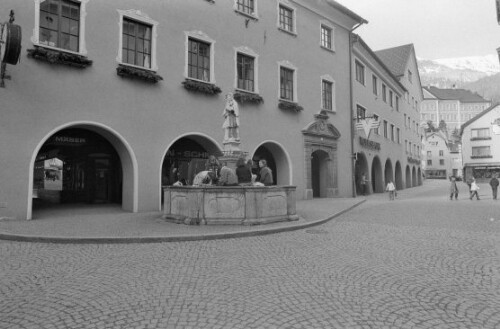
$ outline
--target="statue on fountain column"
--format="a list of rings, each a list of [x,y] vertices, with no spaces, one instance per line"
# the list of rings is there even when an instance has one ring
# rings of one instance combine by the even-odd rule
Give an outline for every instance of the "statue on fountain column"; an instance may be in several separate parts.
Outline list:
[[[222,127],[225,131],[224,142],[239,142],[240,140],[238,128],[239,126],[239,110],[237,102],[234,99],[232,93],[228,93],[225,97],[226,104],[223,112],[224,122]]]

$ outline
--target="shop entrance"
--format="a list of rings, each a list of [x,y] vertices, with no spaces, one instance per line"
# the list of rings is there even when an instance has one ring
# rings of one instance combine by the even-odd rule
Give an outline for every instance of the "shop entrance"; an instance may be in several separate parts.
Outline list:
[[[311,176],[312,182],[313,198],[328,197],[327,191],[329,179],[327,178],[329,174],[328,167],[329,161],[329,157],[327,152],[321,150],[317,150],[312,153],[311,160]]]
[[[115,149],[104,137],[92,131],[80,128],[68,128],[60,131],[51,136],[42,146],[35,159],[33,189],[34,207],[61,204],[75,204],[79,203],[92,204],[122,204],[122,171],[120,159]]]

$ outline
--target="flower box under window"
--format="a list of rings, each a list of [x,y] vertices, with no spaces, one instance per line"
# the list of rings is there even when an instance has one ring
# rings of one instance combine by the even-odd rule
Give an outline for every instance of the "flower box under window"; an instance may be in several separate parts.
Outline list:
[[[185,89],[192,92],[196,92],[203,93],[209,95],[216,95],[222,92],[221,88],[215,85],[215,84],[189,79],[184,79],[186,80],[182,83]]]
[[[51,64],[59,64],[72,66],[80,68],[84,68],[88,66],[92,65],[93,61],[84,56],[54,49],[48,49],[43,47],[36,46],[32,49],[27,49],[28,57],[47,62]]]
[[[158,83],[156,82],[160,81],[164,79],[159,75],[152,71],[143,69],[120,64],[117,68],[117,75],[124,77],[128,77],[142,80],[153,83]]]
[[[264,103],[262,96],[253,93],[249,93],[241,91],[235,91],[233,95],[234,99],[239,103],[242,104],[253,104],[258,105]]]
[[[490,136],[486,136],[484,137],[471,137],[470,141],[471,139],[471,141],[484,140],[491,140],[491,137]]]
[[[283,100],[280,100],[277,107],[283,110],[299,112],[303,110],[303,107],[301,106],[297,103]]]

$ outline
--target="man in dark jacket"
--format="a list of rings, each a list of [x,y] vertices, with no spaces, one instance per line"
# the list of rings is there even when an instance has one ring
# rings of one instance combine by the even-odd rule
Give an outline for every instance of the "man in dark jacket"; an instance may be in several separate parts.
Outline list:
[[[499,180],[497,178],[497,174],[494,174],[492,178],[489,183],[492,189],[492,191],[493,199],[496,200],[497,198],[497,191],[499,183]]]
[[[267,161],[265,160],[260,160],[259,163],[260,169],[261,167],[260,173],[260,177],[259,181],[266,186],[269,186],[273,184],[273,180],[272,173],[271,169],[267,166]]]

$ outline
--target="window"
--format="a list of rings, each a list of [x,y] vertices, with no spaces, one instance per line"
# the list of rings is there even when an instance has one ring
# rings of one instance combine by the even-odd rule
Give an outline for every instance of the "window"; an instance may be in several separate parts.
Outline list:
[[[486,138],[490,138],[490,129],[488,128],[479,128],[477,129],[471,129],[471,138],[479,138],[477,139]]]
[[[254,0],[237,0],[236,3],[236,10],[249,15],[254,15],[255,10],[254,5]]]
[[[385,84],[382,84],[382,100],[385,102],[387,102],[387,92],[386,88],[387,89]]]
[[[391,91],[389,91],[389,101],[390,107],[393,107],[393,92]]]
[[[188,44],[188,77],[191,78],[207,82],[211,81],[210,78],[210,67],[211,69],[210,60],[210,44],[189,37]]]
[[[361,120],[366,118],[366,109],[363,107],[359,105],[357,105],[357,121],[359,122]]]
[[[408,71],[408,79],[411,84],[412,82],[412,73],[409,69]]]
[[[321,46],[330,50],[332,50],[333,49],[332,44],[332,37],[333,33],[332,32],[332,28],[329,27],[324,25],[321,25]]]
[[[333,82],[325,80],[322,80],[322,108],[326,110],[333,111]]]
[[[444,156],[444,151],[443,150],[439,150],[439,156]]]
[[[490,150],[490,146],[481,146],[477,147],[472,147],[472,156],[475,157],[486,157],[491,156]]]
[[[128,10],[126,11],[118,10],[120,16],[119,47],[117,59],[119,64],[131,65],[150,70],[157,71],[156,58],[156,28],[158,23],[150,18],[146,15],[134,10]]]
[[[286,100],[293,101],[294,99],[294,71],[291,69],[283,67],[280,67],[280,98]]]
[[[427,157],[432,157],[432,151],[427,151]]]
[[[374,133],[378,135],[379,135],[379,128],[377,125],[377,128],[373,128]],[[379,121],[379,116],[375,114],[373,114],[373,118],[375,121]]]
[[[373,93],[374,95],[378,95],[378,80],[376,76],[374,75],[372,75],[372,79]]]
[[[355,62],[355,66],[356,80],[362,84],[364,85],[365,83],[365,71],[364,73],[365,67],[360,62],[356,60]]]
[[[39,12],[37,25],[35,29],[35,39],[38,44],[70,51],[80,53],[81,39],[80,41],[82,12],[80,7],[82,3],[65,0],[36,0],[36,4]],[[38,34],[36,31],[38,27]]]
[[[427,165],[432,166],[432,160],[427,160]]]
[[[294,33],[294,10],[288,7],[286,7],[280,4],[279,7],[279,27],[284,30],[290,32]]]
[[[388,123],[385,119],[383,122],[384,136],[386,139],[388,136]]]
[[[397,128],[397,143],[400,144],[401,144],[401,139],[400,139],[401,137],[400,132],[400,128]]]
[[[124,63],[147,68],[151,68],[151,59],[152,27],[124,17],[123,19],[122,52],[122,63]]]
[[[390,129],[391,141],[393,141],[394,143],[395,139],[395,128],[394,124],[392,124],[390,125]]]
[[[440,165],[444,165],[445,163],[444,164],[445,160],[444,159],[440,159],[439,161]]]
[[[407,115],[405,113],[404,115],[404,125],[406,129],[407,125],[407,118],[406,120]]]
[[[397,96],[395,96],[395,100],[396,110],[399,111],[399,97]]]
[[[254,58],[250,56],[241,53],[237,53],[237,88],[252,92],[256,91],[255,90],[254,77]]]

